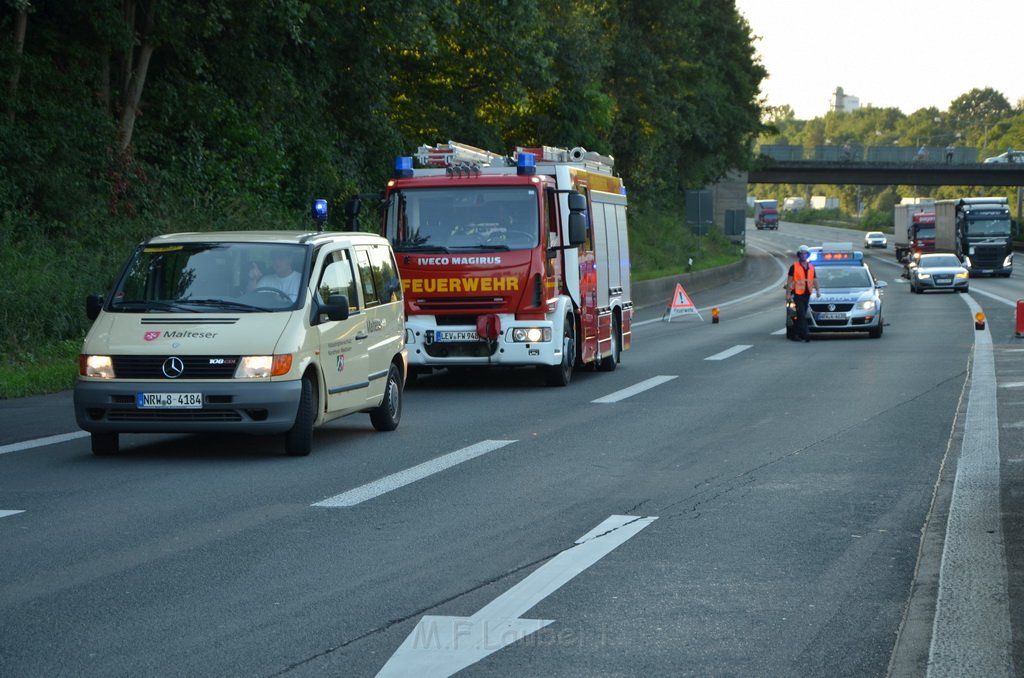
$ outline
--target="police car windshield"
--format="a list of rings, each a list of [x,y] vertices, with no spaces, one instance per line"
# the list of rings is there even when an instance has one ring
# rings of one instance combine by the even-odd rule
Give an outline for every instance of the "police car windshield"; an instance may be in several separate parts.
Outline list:
[[[858,288],[871,287],[873,283],[867,269],[862,266],[816,266],[815,274],[821,288],[825,289],[846,288]]]

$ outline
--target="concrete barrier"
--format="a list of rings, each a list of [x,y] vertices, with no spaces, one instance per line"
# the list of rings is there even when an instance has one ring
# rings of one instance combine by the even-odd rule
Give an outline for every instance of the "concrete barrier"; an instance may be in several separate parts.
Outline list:
[[[743,276],[746,270],[747,260],[745,258],[738,262],[720,267],[656,279],[631,283],[632,295],[635,308],[658,306],[668,307],[673,298],[677,282],[681,284],[688,295],[732,281]]]

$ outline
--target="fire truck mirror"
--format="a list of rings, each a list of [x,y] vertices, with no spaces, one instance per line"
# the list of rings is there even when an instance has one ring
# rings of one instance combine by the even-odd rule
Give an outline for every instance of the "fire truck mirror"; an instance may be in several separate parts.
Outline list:
[[[568,220],[569,238],[569,244],[572,246],[577,246],[586,242],[587,231],[585,218],[582,213],[574,211],[570,213]]]
[[[581,212],[587,209],[586,199],[584,195],[576,192],[573,192],[568,194],[568,205],[571,212]]]

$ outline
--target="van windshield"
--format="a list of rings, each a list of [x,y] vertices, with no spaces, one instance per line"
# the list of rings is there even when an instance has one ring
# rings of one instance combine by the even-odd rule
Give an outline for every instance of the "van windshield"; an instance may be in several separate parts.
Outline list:
[[[149,244],[138,247],[111,296],[110,310],[125,312],[203,312],[211,310],[227,310],[243,312],[258,312],[292,310],[302,301],[307,279],[305,248],[301,246],[269,243],[199,242],[172,244]]]

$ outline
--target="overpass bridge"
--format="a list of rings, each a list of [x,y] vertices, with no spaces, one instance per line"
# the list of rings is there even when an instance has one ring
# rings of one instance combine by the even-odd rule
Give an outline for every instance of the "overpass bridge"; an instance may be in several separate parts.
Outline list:
[[[1024,163],[979,163],[977,149],[959,147],[950,149],[942,148],[819,146],[810,154],[801,146],[777,145],[761,145],[759,154],[747,176],[750,184],[799,184],[870,185],[1019,187],[1024,186]]]

